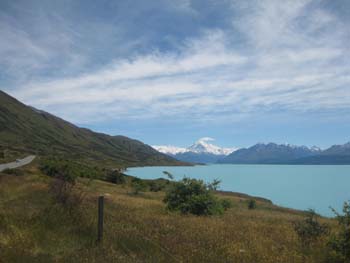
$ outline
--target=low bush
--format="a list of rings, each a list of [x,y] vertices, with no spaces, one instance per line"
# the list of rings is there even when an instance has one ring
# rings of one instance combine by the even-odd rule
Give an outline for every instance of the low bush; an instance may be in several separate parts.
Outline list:
[[[179,211],[184,214],[207,215],[212,215],[221,214],[224,212],[226,204],[219,200],[215,197],[210,189],[212,184],[206,184],[201,180],[186,178],[185,176],[181,181],[173,183],[166,193],[164,200],[166,204],[168,209],[172,211]]]
[[[166,190],[166,189],[172,182],[166,179],[160,178],[159,179],[149,180],[144,181],[146,182],[148,186],[150,191],[155,192],[162,191]]]
[[[149,190],[152,192],[156,192],[160,191],[164,189],[164,185],[161,184],[155,181],[151,181],[149,184]]]
[[[51,177],[57,176],[58,174],[62,177],[63,176],[68,177],[64,179],[68,181],[72,181],[79,177],[83,177],[93,179],[102,179],[105,177],[105,173],[99,168],[67,160],[55,158],[45,159],[41,160],[40,164],[40,168],[42,172]]]
[[[223,208],[225,211],[233,206],[231,201],[228,199],[222,199],[221,202],[221,204]]]
[[[248,209],[250,209],[251,210],[256,208],[256,201],[254,199],[250,199],[248,202]]]
[[[63,180],[66,181],[74,182],[79,172],[76,168],[74,164],[70,162],[65,160],[61,160],[47,159],[48,160],[43,160],[40,164],[40,170],[47,175],[51,177],[58,177]]]
[[[131,185],[133,189],[133,194],[137,195],[138,194],[141,192],[142,192],[146,191],[147,187],[146,183],[142,180],[138,178],[134,177],[131,181]]]
[[[316,241],[321,237],[329,233],[329,226],[326,224],[321,224],[318,220],[318,216],[315,212],[314,210],[310,209],[307,213],[305,219],[300,221],[294,222],[294,229],[298,236],[301,243],[303,247],[304,248],[308,249],[312,243]]]
[[[343,206],[343,214],[339,214],[336,210],[332,209],[336,216],[337,221],[339,226],[339,229],[336,234],[333,234],[330,239],[328,245],[331,251],[329,257],[329,262],[341,263],[346,262],[350,262],[350,202],[345,202]]]

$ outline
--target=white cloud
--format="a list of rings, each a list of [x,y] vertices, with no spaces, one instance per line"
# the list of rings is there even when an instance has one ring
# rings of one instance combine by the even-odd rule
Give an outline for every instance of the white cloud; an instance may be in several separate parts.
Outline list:
[[[312,1],[276,1],[243,2],[240,6],[240,17],[233,20],[233,28],[207,30],[198,38],[191,38],[179,43],[178,51],[164,52],[152,50],[147,54],[139,54],[126,59],[118,59],[102,68],[75,76],[27,82],[11,93],[18,98],[34,106],[45,109],[76,122],[91,122],[103,119],[130,118],[142,118],[185,117],[197,121],[210,120],[224,114],[232,120],[234,116],[240,118],[270,110],[307,111],[342,109],[350,107],[349,77],[350,73],[349,54],[345,44],[348,39],[344,32],[344,24],[340,23],[337,17],[318,7],[310,7]],[[19,39],[24,38],[25,50],[30,51],[36,56],[46,56],[46,49],[41,49],[41,45],[26,40],[22,33],[18,32],[13,36]],[[11,46],[5,41],[0,52]],[[183,1],[183,8],[190,8],[188,1]],[[237,28],[242,36],[236,40]],[[244,46],[234,44],[243,41]],[[12,33],[7,33],[8,42]]]
[[[210,137],[203,137],[199,139],[198,138],[197,142],[206,142],[215,141],[215,139]]]

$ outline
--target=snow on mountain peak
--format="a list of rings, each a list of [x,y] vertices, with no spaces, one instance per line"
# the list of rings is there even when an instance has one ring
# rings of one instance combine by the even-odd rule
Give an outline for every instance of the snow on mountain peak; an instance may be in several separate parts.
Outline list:
[[[186,148],[179,147],[168,145],[154,145],[151,147],[162,153],[174,155],[180,153],[188,152]]]
[[[154,148],[159,151],[163,153],[169,154],[173,154],[174,155],[178,153],[190,152],[199,153],[208,153],[216,155],[227,155],[231,153],[236,150],[238,149],[236,148],[222,148],[213,144],[209,143],[210,141],[214,141],[214,139],[209,137],[203,137],[198,140],[188,148],[184,148],[173,146],[151,146]]]
[[[310,149],[311,151],[316,152],[321,152],[322,150],[322,149],[316,146],[312,146]]]

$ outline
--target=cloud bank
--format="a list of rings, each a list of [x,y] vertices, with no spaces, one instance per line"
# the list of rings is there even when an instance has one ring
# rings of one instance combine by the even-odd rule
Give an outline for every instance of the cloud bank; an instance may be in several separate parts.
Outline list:
[[[189,119],[194,122],[209,121],[233,121],[265,113],[295,112],[305,114],[316,112],[350,112],[350,61],[348,44],[350,37],[348,23],[320,1],[303,0],[291,1],[224,1],[215,7],[209,5],[208,10],[213,10],[210,16],[201,17],[203,7],[191,1],[183,1],[178,5],[164,4],[163,9],[175,18],[191,19],[198,22],[199,26],[192,28],[190,23],[187,34],[173,31],[156,28],[139,37],[127,36],[120,27],[109,25],[107,21],[91,22],[92,34],[101,30],[100,35],[114,45],[106,46],[101,59],[95,42],[83,45],[87,33],[81,28],[74,28],[59,15],[53,16],[43,15],[42,22],[47,20],[50,26],[41,28],[38,37],[6,14],[0,14],[0,31],[2,38],[0,46],[1,66],[5,73],[0,87],[23,101],[38,108],[50,111],[76,123],[90,123],[103,121],[149,119]],[[205,20],[216,13],[225,15],[213,25],[207,26]],[[166,43],[153,43],[153,38],[163,38]],[[141,48],[142,43],[150,49]]]

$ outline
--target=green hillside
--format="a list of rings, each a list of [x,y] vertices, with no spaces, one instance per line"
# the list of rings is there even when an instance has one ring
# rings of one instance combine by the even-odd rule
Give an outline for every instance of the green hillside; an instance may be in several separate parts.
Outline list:
[[[111,136],[101,133],[97,133],[87,129],[81,128],[50,114],[25,105],[14,98],[1,91],[0,92],[0,147],[1,157],[6,158],[6,153],[31,154],[36,154],[40,156],[57,156],[87,162],[98,164],[118,166],[164,165],[175,165],[184,164],[170,157],[160,153],[149,146],[139,141],[122,136]]]

